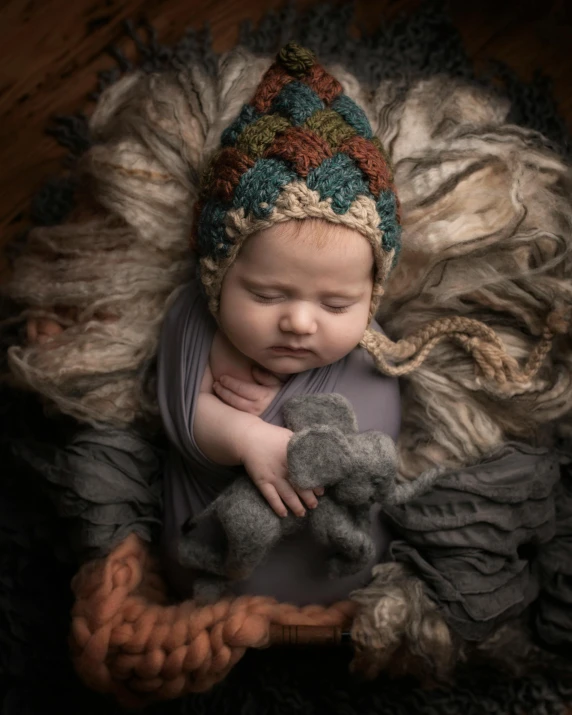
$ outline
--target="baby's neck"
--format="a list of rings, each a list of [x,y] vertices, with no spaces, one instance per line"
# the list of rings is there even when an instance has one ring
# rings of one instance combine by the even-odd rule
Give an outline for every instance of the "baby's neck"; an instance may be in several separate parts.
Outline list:
[[[239,377],[256,381],[253,375],[253,368],[257,367],[262,370],[268,371],[249,357],[240,352],[219,328],[216,333],[213,342],[212,351],[217,364],[222,370]],[[289,374],[282,374],[270,373],[282,382],[286,382],[290,376]]]

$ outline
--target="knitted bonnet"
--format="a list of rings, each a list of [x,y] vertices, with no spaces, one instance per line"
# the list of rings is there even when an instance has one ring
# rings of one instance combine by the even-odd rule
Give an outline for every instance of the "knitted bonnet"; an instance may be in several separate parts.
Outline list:
[[[243,106],[239,115],[222,134],[220,148],[203,174],[199,199],[195,207],[193,246],[200,258],[200,276],[208,297],[210,310],[216,318],[223,278],[248,236],[277,223],[293,219],[318,218],[355,229],[367,239],[373,250],[375,269],[370,316],[374,314],[383,292],[383,285],[396,261],[400,246],[399,206],[395,191],[391,166],[380,140],[374,136],[365,112],[344,93],[339,82],[318,63],[313,52],[292,42],[282,48],[275,61],[264,75],[251,101]]]
[[[194,213],[192,246],[199,258],[199,274],[207,296],[210,311],[217,319],[222,281],[248,235],[290,219],[319,218],[354,229],[367,239],[373,250],[375,271],[369,318],[374,317],[388,277],[397,260],[401,246],[400,210],[391,165],[381,141],[374,135],[364,111],[344,93],[341,84],[318,63],[313,52],[291,41],[283,47],[261,81],[254,95],[221,136],[221,145],[203,174]],[[392,375],[405,375],[422,364],[435,345],[448,337],[472,355],[478,372],[502,386],[529,381],[537,372],[550,349],[554,334],[566,332],[569,322],[558,307],[548,317],[542,340],[535,346],[523,368],[506,351],[497,334],[487,324],[462,316],[443,317],[425,324],[416,333],[394,342],[382,333],[366,329],[359,344],[371,354],[379,371]]]

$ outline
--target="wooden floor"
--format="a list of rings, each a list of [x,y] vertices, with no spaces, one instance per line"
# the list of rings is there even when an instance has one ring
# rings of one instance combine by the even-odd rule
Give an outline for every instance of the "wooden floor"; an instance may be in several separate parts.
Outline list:
[[[145,14],[158,30],[159,39],[167,42],[179,39],[185,27],[201,27],[206,20],[211,24],[216,51],[224,51],[236,42],[240,22],[247,18],[257,21],[267,9],[283,7],[283,0],[98,0],[0,0],[0,248],[26,225],[30,197],[48,175],[59,172],[64,151],[43,131],[50,116],[82,110],[89,114],[91,107],[86,97],[95,88],[97,71],[115,65],[105,50],[111,43],[119,44],[129,57],[135,56],[132,43],[123,39],[122,20]],[[449,0],[449,7],[470,56],[478,66],[493,58],[507,62],[524,78],[530,78],[538,67],[551,77],[560,110],[572,131],[572,4],[565,0]],[[389,19],[400,12],[407,12],[419,5],[419,0],[356,0],[356,20],[373,28],[382,16]],[[315,0],[298,0],[299,8],[315,4]]]

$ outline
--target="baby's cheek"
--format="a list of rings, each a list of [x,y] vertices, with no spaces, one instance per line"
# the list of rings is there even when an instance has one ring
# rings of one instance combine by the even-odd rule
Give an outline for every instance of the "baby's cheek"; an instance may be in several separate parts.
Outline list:
[[[277,330],[278,320],[272,309],[258,309],[251,311],[244,325],[244,329],[251,335],[253,340],[265,340]]]
[[[340,321],[338,324],[333,326],[329,336],[328,352],[329,352],[334,361],[341,359],[351,352],[357,345],[363,334],[360,324],[356,324],[355,319]]]

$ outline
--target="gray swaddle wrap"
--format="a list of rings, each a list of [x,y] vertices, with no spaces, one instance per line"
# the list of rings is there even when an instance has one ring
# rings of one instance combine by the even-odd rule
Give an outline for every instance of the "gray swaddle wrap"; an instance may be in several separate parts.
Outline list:
[[[181,527],[188,517],[199,513],[239,474],[244,474],[241,467],[231,468],[216,465],[202,454],[194,438],[192,427],[201,382],[217,325],[209,312],[199,284],[194,280],[183,289],[166,317],[160,341],[158,367],[158,398],[165,429],[172,445],[164,474],[164,550],[169,578],[181,595],[191,594],[192,576],[177,564],[176,552]],[[354,576],[335,580],[328,579],[326,571],[326,554],[307,529],[282,540],[271,553],[269,559],[256,570],[250,578],[236,585],[235,592],[269,595],[298,604],[332,602],[347,597],[351,590],[363,585],[369,580],[372,566],[383,558],[390,541],[390,536],[380,516],[380,508],[377,504],[372,510],[372,529],[377,548],[376,558],[369,566]],[[375,369],[371,356],[358,347],[343,359],[334,364],[292,375],[260,418],[269,423],[282,426],[282,406],[293,395],[337,392],[348,398],[354,407],[360,431],[373,429],[383,431],[396,441],[400,424],[400,398],[398,380],[382,375]]]
[[[391,554],[395,560],[408,564],[423,578],[429,595],[439,604],[449,624],[466,639],[479,641],[491,633],[496,625],[523,612],[538,596],[543,583],[536,554],[555,537],[556,531],[555,489],[560,479],[560,465],[557,453],[515,442],[508,442],[475,465],[459,468],[442,477],[433,490],[406,504],[387,508],[387,512],[400,539],[391,544]]]

